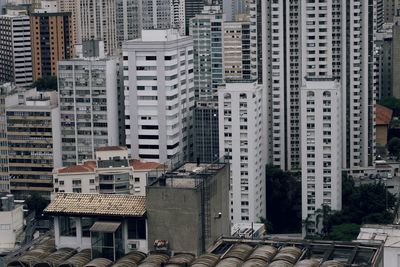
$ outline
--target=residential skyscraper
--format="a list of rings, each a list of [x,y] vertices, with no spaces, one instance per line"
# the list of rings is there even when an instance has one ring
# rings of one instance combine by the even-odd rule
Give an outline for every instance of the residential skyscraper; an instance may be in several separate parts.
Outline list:
[[[219,5],[215,5],[212,3],[204,6],[202,13],[197,15],[191,20],[190,29],[190,34],[193,38],[194,46],[194,61],[195,97],[199,100],[217,100],[217,88],[224,84],[224,47],[223,43],[224,37],[224,16]]]
[[[186,35],[189,35],[190,21],[193,18],[198,14],[199,14],[202,12],[205,2],[206,1],[192,0],[184,0],[185,2],[185,31]]]
[[[230,192],[231,222],[235,223],[240,222],[258,222],[261,217],[265,218],[266,214],[266,200],[265,195],[266,191],[265,170],[266,161],[265,114],[263,105],[263,87],[255,82],[245,82],[241,83],[227,83],[219,89],[218,94],[219,116],[219,137],[220,155],[225,157],[231,163]]]
[[[116,8],[116,35],[118,48],[121,49],[122,47],[122,42],[139,38],[140,37],[143,23],[142,12],[142,0],[115,0]]]
[[[80,163],[85,159],[95,159],[95,151],[98,147],[105,146],[114,146],[119,144],[118,136],[118,112],[117,89],[117,59],[99,58],[93,59],[86,58],[82,59],[75,59],[60,61],[58,65],[58,77],[60,105],[62,147],[61,149],[63,166],[67,166]]]
[[[185,34],[185,0],[171,0],[170,4],[171,12],[170,10],[171,16],[171,27],[178,30],[180,35],[184,36]]]
[[[31,16],[32,59],[33,67],[33,80],[35,81],[40,78],[47,76],[57,76],[57,61],[73,57],[72,28],[71,13],[67,12],[61,12],[59,13],[32,13]]]
[[[5,101],[7,94],[7,88],[0,84],[0,192],[9,192],[9,184],[8,165],[7,150],[8,152],[7,134],[6,111]]]
[[[79,10],[81,11],[79,16],[81,21],[81,29],[82,41],[89,40],[99,40],[104,41],[104,47],[106,55],[112,55],[116,54],[117,50],[117,40],[116,17],[116,0],[79,0],[80,4]]]
[[[56,93],[52,91],[52,96],[48,96],[41,94],[31,97],[27,97],[23,103],[6,108],[8,155],[8,160],[10,183],[10,191],[20,199],[26,199],[33,192],[37,192],[48,199],[50,199],[50,194],[53,190],[52,172],[54,167],[60,167],[61,163],[60,146],[60,141],[59,109],[57,104]]]
[[[340,180],[342,176],[336,172],[337,168],[353,170],[373,165],[375,151],[374,110],[376,82],[374,72],[374,32],[376,32],[377,14],[376,0],[363,1],[355,0],[350,1],[338,0],[321,1],[310,0],[306,1],[269,1],[263,4],[263,24],[266,28],[263,34],[272,43],[263,45],[264,63],[263,70],[268,92],[268,109],[270,113],[268,119],[269,158],[271,163],[286,170],[302,170],[303,190],[308,182],[310,186],[303,194],[310,196],[303,204],[303,220],[320,208],[320,203],[325,203],[333,209],[340,209],[340,203],[335,196],[341,196]],[[316,109],[313,115],[312,110],[302,98],[312,91],[319,99],[309,100],[316,105],[325,104],[319,94],[326,91],[331,93],[332,98],[323,107],[328,116],[317,121],[321,111]],[[315,141],[322,140],[323,146],[330,147],[328,152],[316,148],[318,143],[304,147],[300,140],[307,141],[307,137],[300,134],[315,130]],[[322,183],[324,192],[330,191],[330,194],[312,196],[311,192],[321,190]],[[305,123],[303,116],[315,117],[315,122]],[[329,183],[321,181],[329,172],[331,179]],[[341,129],[340,141],[336,140],[337,129]],[[340,166],[336,165],[335,156],[340,155]],[[340,99],[336,100],[334,92],[338,92]],[[324,163],[323,167],[318,166],[320,160]],[[342,151],[335,151],[334,145]],[[320,131],[325,125],[327,130]],[[323,158],[328,154],[332,158]],[[335,118],[337,110],[339,118]]]
[[[19,86],[28,86],[32,85],[32,56],[31,43],[30,20],[28,15],[2,15],[0,18],[0,66],[0,82],[12,82]]]
[[[250,8],[246,5],[248,1],[248,0],[221,0],[221,1],[223,5],[223,11],[226,17],[226,21],[235,21],[236,15],[244,13],[247,13],[248,8]]]
[[[75,44],[82,44],[81,23],[81,22],[80,0],[57,0],[58,10],[60,12],[70,12],[71,14],[72,32],[72,42],[75,46]]]
[[[224,22],[224,64],[225,80],[252,80],[250,50],[251,45],[250,38],[250,21],[239,21],[237,22]]]
[[[171,0],[162,0],[164,1],[156,0],[142,0],[142,11],[143,25],[143,29],[167,29],[171,28]]]
[[[184,161],[191,157],[190,153],[191,149],[192,114],[194,106],[193,61],[193,38],[180,36],[176,30],[143,30],[141,39],[132,40],[124,43],[123,48],[124,83],[125,91],[125,107],[126,143],[132,157],[146,159],[163,163],[173,158],[178,157]]]

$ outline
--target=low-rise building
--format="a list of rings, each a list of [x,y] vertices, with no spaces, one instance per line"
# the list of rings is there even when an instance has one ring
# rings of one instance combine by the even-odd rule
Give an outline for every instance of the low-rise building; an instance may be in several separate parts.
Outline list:
[[[230,232],[229,209],[229,174],[230,170],[229,165],[221,162],[217,162],[212,164],[205,164],[187,163],[177,168],[167,172],[146,188],[147,206],[147,213],[149,232],[149,245],[154,244],[156,249],[160,247],[158,241],[163,239],[163,248],[168,243],[168,249],[172,251],[184,251],[199,255],[220,236],[228,236]]]
[[[18,238],[22,233],[24,226],[23,205],[14,205],[14,196],[12,195],[1,196],[0,209],[0,253],[3,253],[14,250],[18,240]]]
[[[376,110],[376,118],[375,122],[376,132],[376,141],[377,145],[383,146],[383,147],[387,145],[388,139],[388,130],[392,119],[393,111],[390,109],[384,106],[376,104],[378,105],[375,106]]]
[[[357,238],[358,241],[367,242],[374,244],[383,244],[383,266],[400,266],[400,225],[372,225],[368,224],[362,226],[359,234]]]
[[[125,194],[89,194],[67,193],[58,193],[55,198],[44,211],[45,214],[54,216],[54,226],[55,244],[57,249],[68,247],[76,249],[84,249],[91,248],[92,258],[106,258],[112,261],[115,261],[127,253],[138,250],[146,253],[148,250],[147,237],[146,206],[146,199],[142,196],[136,196]]]
[[[153,175],[153,170],[161,169],[164,166],[155,162],[146,162],[136,159],[129,159],[128,155],[128,151],[126,147],[113,146],[109,147],[101,147],[96,150],[96,160],[85,160],[82,164],[72,165],[67,167],[56,169],[53,175],[54,183],[54,192],[95,193],[128,194],[140,195],[144,196],[148,179]]]

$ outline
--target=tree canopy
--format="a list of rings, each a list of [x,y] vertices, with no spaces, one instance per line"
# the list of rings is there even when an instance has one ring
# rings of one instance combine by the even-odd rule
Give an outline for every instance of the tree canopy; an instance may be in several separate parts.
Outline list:
[[[45,199],[39,194],[37,192],[33,192],[26,200],[25,202],[27,206],[30,211],[35,211],[36,217],[42,216],[41,215],[42,213],[49,203],[49,201]]]
[[[266,178],[267,182],[267,220],[271,226],[272,233],[287,233],[300,232],[301,228],[301,181],[295,174],[283,171],[276,167],[269,165],[266,170],[267,176]]]
[[[396,137],[394,137],[390,139],[387,145],[389,153],[393,156],[394,156],[398,157],[400,154],[400,138]]]
[[[45,76],[41,78],[40,78],[35,81],[33,85],[37,88],[38,91],[51,91],[56,90],[58,89],[57,78],[56,76]]]

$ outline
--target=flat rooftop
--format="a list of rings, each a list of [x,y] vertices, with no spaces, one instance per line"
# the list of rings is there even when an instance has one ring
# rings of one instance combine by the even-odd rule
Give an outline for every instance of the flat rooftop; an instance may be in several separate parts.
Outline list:
[[[224,163],[203,163],[199,164],[189,162],[191,163],[186,163],[176,168],[171,171],[166,172],[157,179],[151,186],[158,186],[178,188],[196,188],[203,180],[213,176],[223,169],[227,165]]]

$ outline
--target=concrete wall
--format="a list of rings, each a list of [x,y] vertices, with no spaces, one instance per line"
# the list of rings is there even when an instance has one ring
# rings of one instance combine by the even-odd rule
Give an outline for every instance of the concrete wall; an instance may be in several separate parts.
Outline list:
[[[156,187],[149,187],[146,192],[147,196],[147,209],[149,236],[148,235],[149,246],[149,250],[153,249],[154,240],[168,240],[170,249],[176,251],[200,254],[201,240],[200,241],[201,225],[200,198],[200,192],[195,189],[186,188]]]
[[[221,235],[227,236],[230,232],[229,209],[229,166],[227,165],[214,176],[208,178],[206,184],[209,194],[209,206],[205,210],[205,225],[209,226],[210,230],[203,230],[202,221],[201,198],[201,188],[178,188],[154,186],[147,187],[146,191],[147,199],[148,234],[149,250],[153,250],[153,244],[155,240],[168,240],[170,250],[177,252],[190,252],[198,255],[203,252],[203,242],[202,237],[204,232],[205,249]]]

